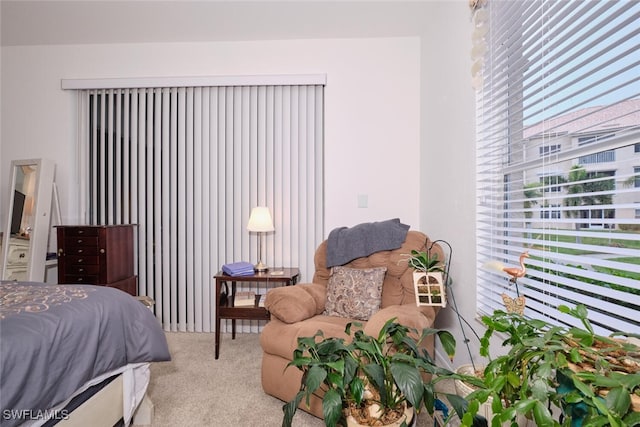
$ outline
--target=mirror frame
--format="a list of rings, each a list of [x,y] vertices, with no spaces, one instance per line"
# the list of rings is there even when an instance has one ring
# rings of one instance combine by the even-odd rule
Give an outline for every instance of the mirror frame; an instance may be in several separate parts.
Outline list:
[[[32,209],[33,215],[33,222],[29,235],[28,244],[26,281],[45,282],[46,259],[51,223],[51,214],[52,198],[55,168],[55,164],[47,159],[28,159],[26,160],[15,160],[11,162],[9,195],[6,226],[3,236],[2,255],[2,280],[6,280],[6,270],[11,241],[11,228],[13,216],[14,192],[16,185],[17,169],[26,166],[37,166],[33,197],[34,205]]]

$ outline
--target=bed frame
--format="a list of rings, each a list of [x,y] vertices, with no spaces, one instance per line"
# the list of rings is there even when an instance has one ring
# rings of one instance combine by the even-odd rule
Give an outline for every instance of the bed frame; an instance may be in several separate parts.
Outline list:
[[[109,383],[83,402],[81,405],[69,412],[67,417],[54,425],[64,427],[84,427],[88,426],[103,427],[112,427],[118,425],[123,425],[124,416],[123,397],[123,375],[119,374]],[[141,426],[151,426],[153,417],[154,406],[146,393],[144,398],[134,412],[130,425]]]

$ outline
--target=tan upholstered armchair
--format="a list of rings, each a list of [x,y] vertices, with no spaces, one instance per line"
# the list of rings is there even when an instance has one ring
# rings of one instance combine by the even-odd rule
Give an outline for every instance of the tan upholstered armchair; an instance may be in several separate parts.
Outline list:
[[[260,339],[263,351],[262,370],[262,385],[265,392],[284,401],[290,401],[300,388],[301,371],[294,367],[286,368],[297,345],[297,338],[313,336],[318,330],[322,330],[325,336],[346,337],[344,333],[347,323],[356,321],[364,324],[365,333],[376,336],[387,319],[396,317],[400,323],[421,330],[426,327],[432,327],[439,307],[416,305],[413,284],[412,269],[408,267],[406,260],[412,249],[421,250],[432,246],[426,235],[420,232],[409,230],[401,248],[378,252],[368,256],[356,259],[343,266],[347,270],[356,269],[366,277],[374,277],[383,269],[381,301],[378,309],[365,321],[347,317],[323,314],[327,304],[327,287],[333,270],[327,267],[327,240],[318,247],[315,256],[315,272],[312,283],[275,288],[268,292],[265,305],[271,314],[271,319],[264,327]],[[322,418],[322,398],[314,396],[309,412]],[[425,347],[433,353],[433,340],[425,342]],[[356,312],[362,306],[355,303]],[[329,303],[336,309],[335,301]],[[441,251],[436,245],[432,250]],[[440,251],[439,259],[445,259]],[[367,296],[365,303],[373,297]],[[341,308],[338,303],[337,312]]]

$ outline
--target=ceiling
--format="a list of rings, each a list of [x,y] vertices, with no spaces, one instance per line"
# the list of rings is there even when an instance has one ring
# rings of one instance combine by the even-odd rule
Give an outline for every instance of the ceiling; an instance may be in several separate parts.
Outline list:
[[[421,34],[428,24],[428,18],[434,8],[445,2],[464,0],[419,1],[311,1],[301,0],[279,1],[243,1],[239,0],[217,1],[156,1],[144,0],[122,1],[56,1],[0,0],[0,43],[5,46],[69,44],[172,42],[278,39],[411,36]]]

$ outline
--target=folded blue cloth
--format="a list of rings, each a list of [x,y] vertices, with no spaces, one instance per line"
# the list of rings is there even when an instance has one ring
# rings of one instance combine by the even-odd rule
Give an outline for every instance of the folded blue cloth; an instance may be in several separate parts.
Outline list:
[[[344,227],[337,228],[331,231],[328,237],[327,244],[327,248],[326,265],[328,268],[339,265],[343,265],[357,258],[368,256],[376,252],[387,250],[392,250],[401,247],[405,240],[410,226],[402,223],[398,218],[379,222],[363,223],[350,228]]]
[[[254,266],[248,262],[241,261],[236,263],[224,264],[222,267],[222,271],[226,274],[230,276],[246,276],[254,274]]]

